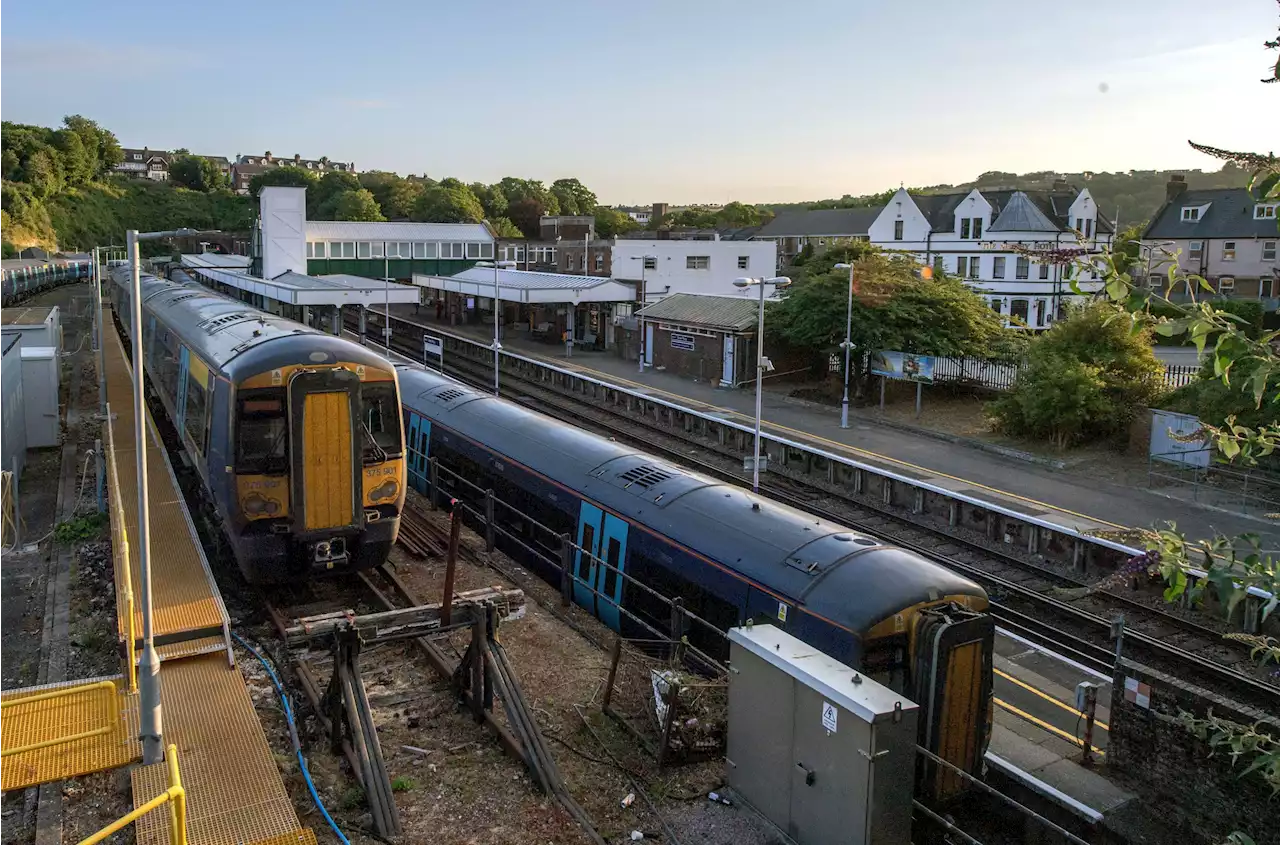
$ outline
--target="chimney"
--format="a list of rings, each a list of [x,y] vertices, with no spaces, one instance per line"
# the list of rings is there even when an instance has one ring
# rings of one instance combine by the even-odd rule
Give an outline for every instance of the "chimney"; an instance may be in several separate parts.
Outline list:
[[[1052,191],[1057,192],[1064,192],[1070,190],[1070,184],[1063,178],[1057,178],[1053,183]]]
[[[1166,202],[1173,202],[1183,195],[1187,189],[1187,185],[1183,174],[1171,174],[1170,179],[1166,184]]]
[[[667,214],[669,205],[666,203],[653,203],[652,205],[651,214],[653,219],[657,219]]]

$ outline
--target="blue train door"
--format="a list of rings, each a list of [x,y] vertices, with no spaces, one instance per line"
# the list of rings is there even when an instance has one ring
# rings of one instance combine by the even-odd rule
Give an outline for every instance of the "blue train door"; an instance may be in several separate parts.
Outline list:
[[[408,456],[407,460],[410,484],[421,493],[426,494],[429,482],[427,471],[429,460],[430,421],[416,414],[410,413],[407,438]]]
[[[573,583],[574,601],[595,616],[597,604],[594,592],[598,567],[595,557],[599,555],[602,513],[600,509],[583,501],[580,508],[580,516],[577,534],[577,547],[574,556]]]
[[[619,606],[622,602],[625,562],[628,525],[625,521],[608,513],[604,518],[600,542],[600,555],[605,565],[597,565],[596,589],[598,593],[597,613],[602,622],[615,630],[621,631]]]
[[[177,417],[175,421],[176,427],[179,432],[183,430],[185,414],[189,367],[189,351],[187,347],[180,347],[179,360],[178,386],[176,400],[176,413]]]

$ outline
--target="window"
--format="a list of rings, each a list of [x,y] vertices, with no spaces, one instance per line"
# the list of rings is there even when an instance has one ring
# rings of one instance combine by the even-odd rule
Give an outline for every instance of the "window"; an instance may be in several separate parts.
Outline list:
[[[611,537],[608,539],[605,560],[606,567],[603,582],[602,592],[606,598],[613,599],[617,588],[618,576],[617,570],[620,560],[620,543],[617,538]]]
[[[133,154],[133,159],[136,161],[141,161],[143,157],[142,154],[136,153]]]
[[[371,256],[374,258],[384,258],[384,242],[371,242]]]
[[[971,222],[969,218],[963,218],[960,222],[960,239],[969,239],[970,235],[970,228]]]
[[[1019,320],[1024,323],[1028,322],[1029,314],[1029,301],[1025,299],[1013,299],[1011,304],[1009,317],[1014,320]]]
[[[1259,204],[1255,206],[1255,219],[1274,219],[1277,215],[1277,204]]]
[[[1236,257],[1236,242],[1231,242],[1224,242],[1222,252],[1222,261],[1234,261]]]
[[[412,246],[412,257],[415,259],[420,259],[425,258],[425,250],[426,244],[422,242],[414,242]]]
[[[710,261],[710,256],[686,256],[686,268],[692,270],[705,270],[709,269]]]
[[[371,244],[368,242],[359,242],[357,245],[357,257],[363,259],[368,259],[371,254]]]
[[[1045,262],[1039,265],[1039,280],[1048,280],[1050,268],[1049,263]]]
[[[598,272],[604,269],[604,254],[598,251],[594,256],[594,270]]]
[[[378,462],[384,461],[392,454],[399,455],[402,447],[400,423],[401,417],[396,400],[395,383],[389,382],[364,382],[361,387],[361,433],[362,453],[366,461],[372,460]]]
[[[1024,256],[1019,256],[1016,260],[1016,265],[1015,278],[1019,280],[1025,280],[1029,278],[1029,274],[1030,262],[1028,257]]]
[[[316,242],[308,245],[312,248],[312,253],[311,257],[321,259],[326,257],[326,244],[323,242]]]
[[[398,242],[398,248],[399,258],[404,259],[410,259],[412,256],[412,245],[408,242]]]
[[[287,474],[289,467],[285,391],[282,387],[242,392],[237,400],[236,469],[237,473],[268,474]]]
[[[899,241],[903,240],[904,230],[904,223],[901,219],[894,222],[894,234],[893,239]]]
[[[1147,283],[1147,287],[1152,290],[1159,291],[1163,289],[1165,277],[1159,274],[1151,274],[1148,278]]]
[[[465,245],[466,253],[466,258],[471,259],[478,259],[480,256],[480,243],[470,242]]]
[[[437,244],[433,242],[429,242],[421,245],[423,248],[423,257],[429,259],[434,259],[437,255]]]
[[[998,256],[993,259],[993,264],[992,275],[994,279],[1004,279],[1006,272],[1006,258],[1002,256]]]
[[[207,378],[208,370],[195,356],[191,356],[192,365],[189,369],[184,422],[185,430],[201,454],[205,454],[206,446],[205,440],[207,401],[207,386],[203,379]]]
[[[958,277],[965,278],[968,274],[968,256],[959,256],[957,259],[957,268],[956,272]]]
[[[1234,277],[1227,276],[1219,277],[1218,284],[1218,292],[1221,294],[1229,294],[1234,292],[1235,288],[1235,281]]]
[[[998,298],[994,298],[988,301],[993,311],[998,314],[1002,314],[1002,300]]]
[[[440,243],[440,258],[445,259],[460,259],[464,258],[464,244],[459,242],[453,243]]]
[[[1076,225],[1075,227],[1078,233],[1082,235],[1084,234],[1085,226],[1085,218],[1076,218]]]
[[[492,259],[494,256],[494,244],[490,242],[488,243],[480,243],[480,257],[486,259]]]
[[[587,581],[591,566],[591,556],[595,543],[595,526],[585,523],[582,527],[582,536],[581,551],[577,553],[577,579]]]
[[[972,256],[969,260],[969,273],[968,277],[971,279],[978,279],[980,275],[980,268],[981,260],[979,256]]]
[[[331,242],[329,245],[329,256],[332,259],[347,258],[355,258],[356,253],[355,246],[355,242]]]
[[[1203,241],[1195,240],[1189,242],[1188,257],[1189,259],[1200,260],[1203,254]]]
[[[749,256],[738,256],[737,261],[737,268],[745,270],[749,268]]]
[[[1262,298],[1268,298],[1280,296],[1280,277],[1262,277],[1259,281],[1259,296]]]
[[[643,268],[646,270],[656,270],[656,266],[657,260],[655,256],[645,256],[643,259]]]
[[[1185,207],[1181,209],[1181,222],[1195,222],[1199,220],[1200,216],[1200,207]]]
[[[1262,261],[1272,261],[1276,260],[1277,254],[1277,241],[1264,241],[1262,247]]]
[[[982,237],[983,227],[983,219],[979,217],[980,218],[973,218],[973,228],[972,235],[974,239],[979,239]]]
[[[1085,238],[1093,238],[1093,231],[1094,221],[1091,219],[1085,219],[1085,227],[1084,234]]]

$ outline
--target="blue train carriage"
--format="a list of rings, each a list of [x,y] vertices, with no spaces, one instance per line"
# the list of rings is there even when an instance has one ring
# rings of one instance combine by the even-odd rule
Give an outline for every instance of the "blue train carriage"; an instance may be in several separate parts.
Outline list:
[[[917,701],[929,716],[921,722],[921,743],[968,772],[980,772],[991,726],[993,624],[980,586],[915,554],[655,458],[415,367],[400,367],[411,484],[424,494],[430,487],[430,457],[474,487],[439,472],[441,489],[477,507],[477,490],[493,489],[495,497],[551,529],[551,533],[499,508],[497,516],[530,547],[543,549],[546,560],[559,560],[558,533],[568,533],[576,545],[571,562],[574,600],[610,627],[631,637],[673,634],[670,607],[642,589],[628,588],[618,569],[662,595],[682,598],[686,608],[723,630],[751,619],[777,625]],[[681,632],[697,647],[719,658],[727,656],[727,643],[700,625],[685,625]],[[954,794],[964,786],[954,773],[921,767],[929,791],[939,798]],[[547,578],[558,580],[559,572],[512,541],[499,545]]]
[[[144,275],[141,280],[144,367],[151,387],[163,407],[222,524],[239,567],[250,583],[289,582],[328,572],[370,568],[383,563],[396,539],[405,492],[405,467],[397,373],[385,360],[359,345],[252,308],[197,285]],[[112,297],[126,333],[132,332],[128,268],[113,271]]]

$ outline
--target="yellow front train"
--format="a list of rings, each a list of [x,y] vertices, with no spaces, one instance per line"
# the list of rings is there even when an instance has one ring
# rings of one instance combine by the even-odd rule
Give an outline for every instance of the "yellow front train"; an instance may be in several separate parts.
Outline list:
[[[195,285],[144,276],[142,285],[144,364],[152,387],[160,399],[221,520],[239,567],[251,583],[297,581],[317,572],[370,568],[384,562],[396,538],[405,490],[404,442],[400,423],[398,379],[393,366],[361,346],[250,307]],[[112,290],[125,327],[129,328],[127,274],[119,275]]]

